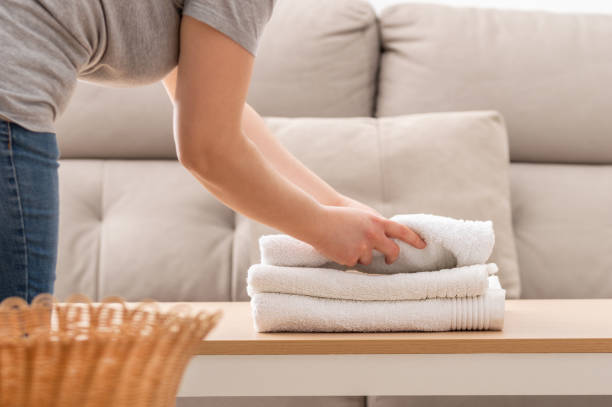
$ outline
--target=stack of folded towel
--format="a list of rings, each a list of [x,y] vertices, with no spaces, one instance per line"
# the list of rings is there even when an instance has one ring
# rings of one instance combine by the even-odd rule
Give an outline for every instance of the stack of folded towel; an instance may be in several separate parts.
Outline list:
[[[328,260],[308,244],[286,235],[268,235],[260,238],[261,262],[249,268],[247,280],[256,331],[261,332],[344,332],[502,330],[503,324],[505,293],[495,275],[498,269],[494,263],[486,263],[493,249],[495,239],[491,222],[458,220],[446,217],[421,214],[393,216],[392,220],[409,227],[419,234],[427,243],[426,249],[417,249],[401,241],[396,241],[400,248],[399,258],[392,264],[387,265],[382,254],[376,252],[370,265],[358,265],[350,270]]]

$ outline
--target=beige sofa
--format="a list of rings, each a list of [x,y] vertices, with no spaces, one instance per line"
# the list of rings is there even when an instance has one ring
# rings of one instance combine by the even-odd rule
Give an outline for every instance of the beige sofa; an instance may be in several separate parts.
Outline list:
[[[379,16],[362,0],[280,1],[261,42],[248,101],[263,115],[293,117],[387,116],[435,111],[497,110],[504,116],[508,130],[511,163],[510,172],[512,216],[523,298],[559,298],[608,297],[612,295],[612,52],[612,17],[460,8],[426,5],[400,5],[387,8]],[[107,89],[81,83],[58,127],[62,156],[60,169],[61,197],[60,251],[56,292],[61,299],[77,291],[96,299],[115,294],[134,301],[150,297],[164,301],[223,301],[248,300],[244,284],[246,268],[252,261],[252,238],[244,218],[217,202],[177,163],[172,139],[171,107],[160,84],[134,89]],[[351,406],[492,405],[610,405],[611,398],[559,398],[517,397],[443,398],[349,397],[292,399],[288,398],[187,400],[181,405]],[[319,174],[330,173],[330,157],[317,154],[317,143],[300,143],[294,152]],[[349,174],[333,179],[334,186],[374,205],[379,201]],[[410,194],[399,194],[397,199],[410,200]]]

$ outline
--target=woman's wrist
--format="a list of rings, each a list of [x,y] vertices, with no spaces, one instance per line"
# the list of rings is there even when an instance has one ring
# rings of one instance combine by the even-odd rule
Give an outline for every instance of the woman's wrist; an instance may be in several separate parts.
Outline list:
[[[349,206],[351,199],[342,194],[337,192],[336,191],[335,195],[330,198],[330,202],[324,204],[331,206]]]
[[[302,220],[299,228],[300,230],[290,234],[297,238],[314,246],[317,246],[323,239],[325,226],[328,222],[330,205],[321,204],[317,202],[305,213],[300,217]]]

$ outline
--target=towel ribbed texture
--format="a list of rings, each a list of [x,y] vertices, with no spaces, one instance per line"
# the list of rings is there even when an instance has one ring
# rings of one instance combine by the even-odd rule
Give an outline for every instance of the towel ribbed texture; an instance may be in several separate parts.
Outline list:
[[[400,301],[361,301],[343,300],[277,293],[254,294],[251,300],[256,330],[260,332],[379,332],[402,331],[443,331],[466,330],[501,330],[503,326],[504,298],[505,294],[504,290],[494,288],[496,283],[490,281],[490,287],[483,295],[472,297]],[[490,280],[497,280],[497,276],[491,276]]]

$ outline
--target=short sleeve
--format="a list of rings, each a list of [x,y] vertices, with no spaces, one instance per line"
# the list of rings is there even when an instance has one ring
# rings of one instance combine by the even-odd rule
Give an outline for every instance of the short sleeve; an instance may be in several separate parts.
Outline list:
[[[252,54],[255,55],[259,38],[265,25],[271,16],[275,0],[185,0],[184,4],[183,15],[187,15],[209,25],[232,39]]]

